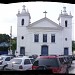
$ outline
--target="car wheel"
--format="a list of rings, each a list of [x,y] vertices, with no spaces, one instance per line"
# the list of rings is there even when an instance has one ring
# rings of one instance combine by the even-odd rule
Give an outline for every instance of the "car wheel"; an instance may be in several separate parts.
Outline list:
[[[2,70],[5,71],[6,70],[6,66],[8,65],[5,65]]]
[[[66,70],[67,75],[69,72],[68,67]]]
[[[36,70],[49,70],[50,73],[53,73],[52,69],[48,68],[50,67],[44,66],[39,66],[39,68],[38,66]]]

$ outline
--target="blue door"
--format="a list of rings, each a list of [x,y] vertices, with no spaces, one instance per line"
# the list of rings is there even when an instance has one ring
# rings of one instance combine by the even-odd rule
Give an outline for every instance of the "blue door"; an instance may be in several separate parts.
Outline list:
[[[41,55],[48,55],[48,46],[44,45],[41,47]]]
[[[68,55],[68,48],[64,48],[64,55]]]
[[[20,54],[25,55],[25,47],[20,47]]]

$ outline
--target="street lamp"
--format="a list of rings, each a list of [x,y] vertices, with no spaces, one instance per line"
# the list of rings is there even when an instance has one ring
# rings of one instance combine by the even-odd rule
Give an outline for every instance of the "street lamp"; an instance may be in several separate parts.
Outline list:
[[[10,28],[10,45],[9,50],[9,54],[11,54],[11,46],[12,34],[12,25]]]

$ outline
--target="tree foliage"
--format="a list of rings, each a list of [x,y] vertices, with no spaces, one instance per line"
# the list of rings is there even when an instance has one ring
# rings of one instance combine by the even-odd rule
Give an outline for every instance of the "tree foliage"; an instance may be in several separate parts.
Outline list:
[[[16,50],[16,40],[17,38],[16,37],[12,38],[8,35],[6,34],[0,34],[0,43],[5,42],[10,44],[10,38],[11,40],[11,50]],[[1,47],[0,46],[0,50],[9,50],[10,49],[10,45],[9,47],[3,47],[5,46]]]
[[[4,42],[9,43],[10,41],[10,36],[6,34],[0,34],[0,44]],[[9,47],[1,46],[0,47],[0,51],[4,51],[8,50]]]
[[[12,46],[11,47],[12,50],[16,50],[16,45],[17,45],[16,41],[17,39],[18,38],[14,37],[11,42]]]
[[[10,36],[6,34],[0,34],[0,43],[5,42],[9,43],[10,41]]]

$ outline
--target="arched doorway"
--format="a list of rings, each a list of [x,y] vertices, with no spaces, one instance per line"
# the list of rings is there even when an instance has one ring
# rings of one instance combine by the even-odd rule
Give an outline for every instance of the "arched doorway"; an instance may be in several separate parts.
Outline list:
[[[41,48],[41,55],[48,55],[48,46],[46,45],[42,45]]]

